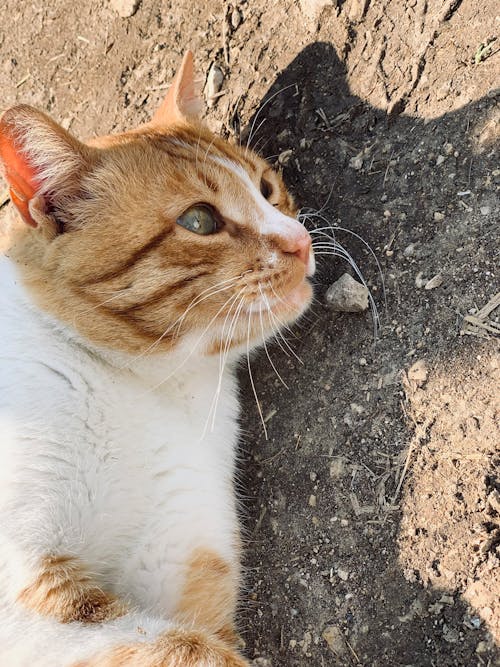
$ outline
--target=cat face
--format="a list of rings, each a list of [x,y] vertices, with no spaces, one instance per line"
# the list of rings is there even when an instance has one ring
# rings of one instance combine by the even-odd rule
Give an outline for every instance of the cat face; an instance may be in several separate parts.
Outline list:
[[[124,134],[95,139],[84,146],[44,115],[28,107],[15,107],[4,114],[0,124],[0,151],[13,201],[26,224],[17,232],[11,254],[18,261],[24,280],[41,306],[97,344],[133,353],[166,351],[182,343],[195,341],[201,353],[210,354],[258,342],[301,314],[311,300],[311,288],[307,278],[315,272],[310,236],[295,218],[296,208],[279,175],[251,150],[232,145],[213,135],[195,118],[199,102],[194,92],[192,58],[188,52],[166,100],[150,123]]]

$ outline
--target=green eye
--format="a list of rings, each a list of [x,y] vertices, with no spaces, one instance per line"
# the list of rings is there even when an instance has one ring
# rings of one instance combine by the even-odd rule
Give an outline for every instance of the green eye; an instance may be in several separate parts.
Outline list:
[[[201,235],[207,235],[215,233],[217,230],[217,221],[212,211],[208,206],[202,205],[198,205],[190,208],[177,218],[177,224],[192,232]]]

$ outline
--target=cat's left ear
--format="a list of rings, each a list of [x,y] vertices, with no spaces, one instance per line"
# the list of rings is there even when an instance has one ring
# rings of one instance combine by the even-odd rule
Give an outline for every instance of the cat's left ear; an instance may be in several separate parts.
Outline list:
[[[36,227],[49,218],[51,213],[70,201],[79,190],[82,175],[89,167],[93,150],[82,144],[45,114],[27,105],[20,105],[9,109],[0,117],[0,169],[8,183],[11,200],[28,226]]]
[[[193,55],[191,51],[187,51],[184,56],[180,67],[169,89],[166,97],[148,125],[153,126],[162,126],[169,125],[175,122],[197,120],[203,111],[204,105],[194,77]]]

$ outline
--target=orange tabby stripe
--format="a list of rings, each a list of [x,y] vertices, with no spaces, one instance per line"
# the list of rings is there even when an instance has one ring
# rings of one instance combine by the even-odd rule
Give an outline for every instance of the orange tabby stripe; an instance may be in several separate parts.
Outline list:
[[[103,591],[94,583],[81,562],[76,558],[65,555],[44,557],[40,565],[40,570],[35,580],[20,593],[18,597],[20,603],[26,607],[42,615],[53,617],[63,623],[78,621],[85,623],[98,623],[118,617],[126,613],[126,606],[109,593]]]
[[[219,667],[249,667],[248,662],[221,642],[201,633],[178,630],[162,635],[155,643],[144,643],[127,646],[118,647],[87,660],[78,662],[70,667]]]
[[[175,611],[175,618],[182,624],[192,624],[203,628],[225,640],[237,641],[237,636],[233,628],[233,622],[237,599],[238,573],[233,567],[212,550],[208,549],[196,549],[192,555],[189,561],[181,598]]]

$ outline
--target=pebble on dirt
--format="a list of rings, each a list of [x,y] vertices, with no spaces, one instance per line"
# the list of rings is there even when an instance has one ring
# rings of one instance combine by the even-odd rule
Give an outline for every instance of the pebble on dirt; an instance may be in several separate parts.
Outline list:
[[[128,18],[134,15],[138,8],[141,0],[111,0],[111,4],[114,10],[118,13],[120,17],[124,18]]]
[[[345,273],[335,282],[328,288],[326,295],[326,301],[335,311],[342,312],[360,312],[365,311],[368,307],[368,300],[369,292],[367,288],[352,278],[349,274]]]
[[[210,107],[214,106],[216,100],[221,89],[224,78],[223,73],[219,66],[214,63],[211,67],[208,74],[206,86],[206,91],[207,105]]]

